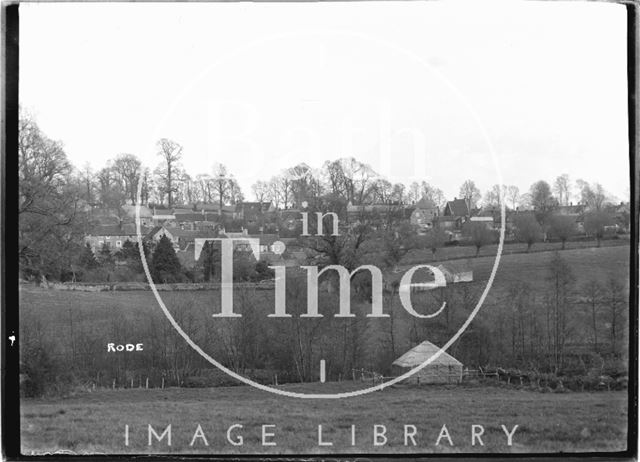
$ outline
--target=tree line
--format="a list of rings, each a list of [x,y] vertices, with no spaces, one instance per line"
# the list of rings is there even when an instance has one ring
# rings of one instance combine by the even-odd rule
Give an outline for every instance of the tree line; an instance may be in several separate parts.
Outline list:
[[[157,143],[158,164],[154,169],[144,166],[134,154],[120,154],[96,172],[88,164],[79,169],[69,162],[61,142],[48,138],[29,114],[21,113],[19,123],[19,255],[21,271],[25,277],[44,274],[57,279],[68,277],[83,250],[83,239],[93,224],[89,210],[103,207],[124,215],[122,204],[136,202],[139,188],[141,202],[146,205],[172,207],[203,202],[217,204],[221,210],[224,205],[234,205],[246,199],[233,174],[222,164],[214,165],[211,173],[188,174],[182,166],[183,148],[178,142],[162,138]],[[385,203],[410,204],[425,198],[442,208],[447,199],[441,189],[424,181],[409,184],[392,183],[375,172],[370,166],[353,158],[341,158],[331,161],[326,161],[320,169],[313,169],[304,163],[284,170],[267,181],[258,181],[250,188],[256,201],[271,201],[279,210],[300,207],[303,201],[312,204],[317,210],[344,213],[348,203],[357,204]],[[481,206],[486,210],[494,209],[504,202],[510,208],[532,208],[535,212],[540,230],[532,223],[522,222],[520,240],[533,243],[551,228],[561,241],[568,235],[571,227],[564,219],[551,216],[558,206],[567,204],[575,196],[591,211],[601,212],[611,200],[602,186],[577,179],[578,196],[572,194],[572,183],[567,175],[561,175],[550,185],[544,181],[535,182],[527,193],[521,193],[517,186],[494,186],[482,197],[479,189],[472,180],[466,180],[459,189],[459,197],[465,200],[470,210]],[[481,246],[493,238],[485,231],[469,225],[466,234]],[[600,213],[591,220],[596,237],[600,239],[604,227],[611,219]],[[435,250],[442,237],[434,232],[430,242]]]

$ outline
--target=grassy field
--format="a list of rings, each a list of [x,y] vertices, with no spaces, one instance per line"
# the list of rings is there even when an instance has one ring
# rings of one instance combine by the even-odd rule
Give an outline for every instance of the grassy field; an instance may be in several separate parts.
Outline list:
[[[620,451],[626,448],[627,392],[575,393],[541,393],[490,386],[483,387],[471,386],[412,388],[401,386],[346,400],[303,400],[281,397],[245,386],[202,389],[109,390],[83,394],[61,400],[23,400],[22,405],[21,436],[22,450],[25,454],[61,451],[79,453],[255,453],[276,454],[363,453],[538,452]],[[288,385],[287,389],[306,392],[334,392],[355,386],[350,382],[322,384]],[[148,446],[148,424],[159,434],[171,423],[172,446],[168,448],[166,439]],[[386,426],[387,445],[377,446],[373,444],[373,425]],[[232,436],[243,435],[243,446],[232,446],[226,439],[227,428],[235,424],[243,425],[242,429],[232,430]],[[471,425],[483,425],[483,446],[471,444]],[[262,446],[261,425],[276,425],[268,429],[278,446]],[[415,448],[410,439],[404,444],[404,425],[416,425]],[[323,426],[323,440],[332,442],[333,446],[318,446],[317,425]],[[447,427],[453,447],[446,438],[435,445],[443,425]],[[200,437],[190,446],[198,425],[202,427],[208,447]],[[517,425],[510,447],[501,425],[510,431]],[[351,446],[351,424],[356,426],[356,445]],[[129,446],[125,446],[125,425],[129,425]]]
[[[81,309],[88,319],[92,322],[109,315],[110,309],[121,307],[126,309],[131,316],[142,316],[158,310],[153,294],[149,291],[105,292],[81,292],[48,290],[29,285],[21,286],[20,297],[21,313],[28,314],[35,312],[40,320],[56,329],[58,324],[65,321],[62,315],[67,309]],[[559,252],[571,268],[576,278],[576,282],[579,287],[593,279],[604,281],[610,277],[614,277],[626,282],[629,274],[629,246],[617,245],[564,250]],[[493,286],[496,292],[513,281],[524,281],[536,285],[544,284],[549,262],[554,254],[551,250],[543,252],[503,254]],[[468,257],[457,263],[468,267],[474,271],[474,280],[481,284],[487,281],[495,260],[495,256]],[[219,296],[218,291],[195,291],[188,294],[196,300],[202,300],[210,304],[218,300]],[[172,301],[185,297],[184,293],[163,292],[162,296],[170,306]],[[419,262],[411,258],[409,262],[404,262],[398,268],[403,272]],[[433,264],[430,260],[424,260],[419,263]]]
[[[469,245],[460,245],[456,246],[449,246],[438,249],[435,255],[428,249],[414,250],[409,252],[404,259],[407,263],[415,264],[423,262],[451,260],[471,258],[476,256],[476,247]],[[529,253],[561,251],[563,245],[559,242],[539,242],[532,246]],[[527,244],[515,242],[505,243],[503,250],[503,255],[519,254],[526,253],[527,249]],[[565,250],[571,250],[593,248],[595,247],[595,241],[587,240],[583,241],[566,241]],[[608,247],[629,246],[629,236],[624,236],[619,239],[610,239],[601,241],[601,247]],[[490,257],[496,255],[498,246],[495,244],[481,247],[478,257]]]
[[[148,291],[106,292],[77,292],[49,290],[32,286],[22,286],[21,291],[20,315],[22,324],[38,329],[41,336],[53,340],[56,344],[56,354],[68,355],[71,350],[71,333],[86,333],[84,342],[97,342],[102,355],[106,342],[113,340],[114,323],[123,326],[148,326],[152,321],[170,329],[152,293]],[[538,252],[527,254],[503,254],[495,280],[484,306],[478,315],[478,319],[502,314],[510,284],[517,282],[527,282],[541,297],[547,287],[546,279],[554,252]],[[592,280],[607,281],[611,276],[624,282],[629,280],[629,246],[608,246],[599,248],[570,249],[559,253],[566,260],[576,279],[576,287],[579,291]],[[198,312],[198,319],[211,319],[211,314],[219,311],[220,296],[218,291],[193,291],[189,292],[163,292],[162,297],[168,307],[184,307],[186,303]],[[492,255],[458,261],[474,271],[474,281],[473,286],[476,298],[485,286],[495,260]],[[257,291],[252,297],[264,297],[264,300],[253,299],[253,304],[267,310],[273,310],[273,291]],[[154,338],[145,330],[139,330],[135,341],[154,346]],[[399,352],[407,347],[401,339],[399,346]],[[400,271],[406,271],[411,265],[399,266]],[[395,299],[394,309],[402,310],[397,304]]]
[[[627,392],[571,393],[542,393],[508,388],[475,386],[414,388],[400,386],[362,397],[333,401],[282,398],[244,386],[197,389],[101,390],[58,399],[24,399],[21,403],[21,431],[23,452],[38,453],[58,451],[120,453],[174,452],[189,453],[285,453],[512,452],[535,451],[541,452],[610,451],[624,450],[626,444]],[[108,361],[104,347],[110,337],[116,317],[132,328],[164,319],[151,292],[145,291],[86,293],[58,291],[23,285],[20,292],[20,321],[29,325],[42,336],[56,341],[56,354],[68,356],[70,351],[70,329],[85,333],[84,341],[93,341]],[[526,281],[543,293],[552,252],[504,254],[495,281],[479,317],[499,315],[509,283]],[[594,279],[604,282],[611,276],[626,282],[629,272],[629,246],[604,246],[600,248],[568,249],[559,253],[573,270],[579,288]],[[162,297],[170,307],[187,299],[210,319],[210,313],[219,310],[219,293],[215,291],[163,292]],[[463,264],[474,270],[475,287],[483,287],[489,276],[495,256],[462,259]],[[361,387],[360,383],[342,382],[325,384],[281,385],[290,389],[325,393],[355,386]],[[172,447],[166,447],[166,441],[147,447],[147,427],[150,423],[159,434],[168,424],[172,424]],[[243,424],[244,446],[234,446],[226,442],[226,429],[233,424]],[[277,447],[262,446],[260,433],[262,424],[275,425]],[[388,443],[383,446],[373,446],[373,428],[375,424],[387,426]],[[416,447],[404,445],[404,424],[417,426]],[[484,426],[483,446],[471,446],[471,428],[474,424]],[[199,423],[210,445],[206,447],[201,439],[189,446]],[[450,447],[445,438],[435,447],[442,425],[446,425],[454,445]],[[333,446],[318,447],[317,426],[322,424],[324,439],[333,442]],[[500,426],[517,427],[510,447]],[[124,425],[130,425],[129,446],[124,443]],[[356,425],[356,445],[351,445],[351,425]],[[154,338],[135,338],[152,348]],[[404,271],[416,262],[411,261],[399,268]],[[268,291],[260,291],[260,295],[269,298]]]

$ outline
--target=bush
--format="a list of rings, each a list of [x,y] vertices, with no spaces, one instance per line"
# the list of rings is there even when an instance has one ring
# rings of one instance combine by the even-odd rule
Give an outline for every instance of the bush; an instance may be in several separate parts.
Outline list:
[[[48,394],[63,394],[70,389],[74,379],[72,374],[68,368],[64,368],[59,362],[54,359],[54,354],[50,345],[37,345],[26,343],[21,350],[20,355],[21,360],[20,365],[20,395],[24,397],[38,397]]]

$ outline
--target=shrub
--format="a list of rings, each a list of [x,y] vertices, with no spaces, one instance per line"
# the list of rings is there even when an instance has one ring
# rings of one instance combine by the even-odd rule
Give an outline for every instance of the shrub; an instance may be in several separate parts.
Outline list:
[[[69,388],[68,386],[73,380],[72,375],[59,364],[54,358],[54,354],[50,345],[41,345],[26,342],[22,348],[20,354],[20,395],[24,397],[38,397],[48,393],[60,394]]]

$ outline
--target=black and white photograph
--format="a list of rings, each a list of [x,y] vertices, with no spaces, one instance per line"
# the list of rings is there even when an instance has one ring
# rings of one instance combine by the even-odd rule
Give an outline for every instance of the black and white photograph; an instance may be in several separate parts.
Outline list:
[[[2,289],[18,296],[3,299],[5,371],[17,387],[4,389],[3,403],[16,403],[15,442],[21,456],[167,455],[344,457],[537,454],[635,457],[637,432],[637,248],[635,71],[637,13],[632,5],[603,1],[395,1],[257,2],[19,2],[14,25],[16,66],[4,76],[16,79],[15,112],[15,145],[5,144],[7,189],[3,229],[6,233]]]

